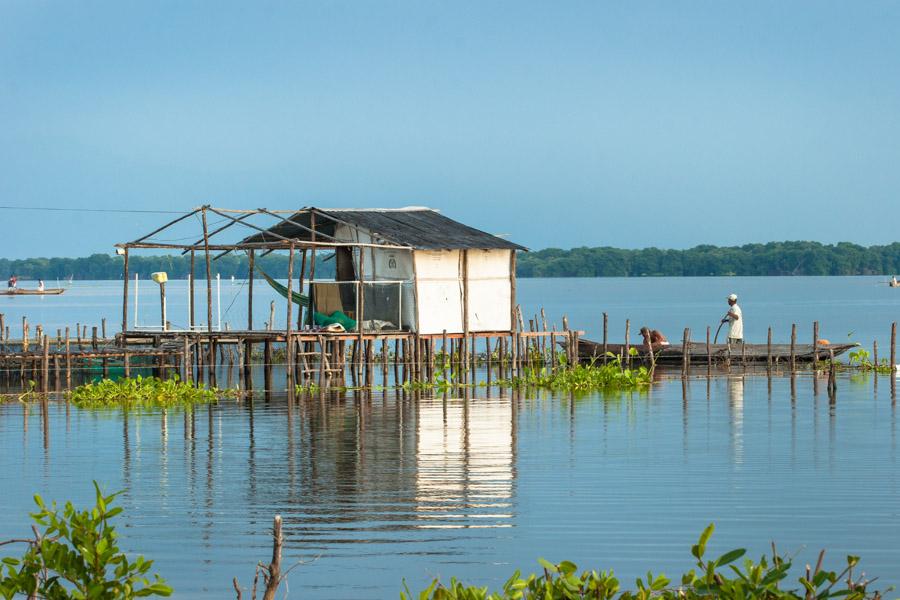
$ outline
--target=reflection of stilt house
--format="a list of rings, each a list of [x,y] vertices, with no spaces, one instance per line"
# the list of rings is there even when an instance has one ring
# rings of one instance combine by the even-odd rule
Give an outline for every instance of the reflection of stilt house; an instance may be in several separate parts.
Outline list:
[[[512,330],[515,292],[515,251],[525,249],[508,241],[467,226],[446,217],[434,210],[423,208],[342,210],[307,208],[293,214],[277,225],[244,239],[241,244],[253,245],[271,243],[286,237],[300,247],[325,241],[334,243],[335,281],[321,281],[315,278],[314,261],[310,261],[310,311],[307,323],[312,323],[314,311],[324,316],[339,311],[363,323],[363,331],[398,330],[428,334],[474,332],[502,332]]]

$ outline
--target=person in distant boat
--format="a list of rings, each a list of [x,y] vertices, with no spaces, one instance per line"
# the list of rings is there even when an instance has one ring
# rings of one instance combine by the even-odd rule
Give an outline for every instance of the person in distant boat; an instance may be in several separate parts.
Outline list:
[[[45,285],[43,280],[41,279],[40,278],[38,285],[38,291],[43,292],[45,289]]]
[[[737,303],[737,294],[729,294],[727,301],[730,307],[729,311],[722,320],[722,323],[729,323],[729,330],[727,340],[729,344],[743,344],[743,322],[741,309]]]
[[[664,346],[669,345],[669,342],[665,336],[658,330],[652,330],[645,326],[640,329],[640,333],[642,336],[644,345],[655,346]]]
[[[11,289],[15,289],[17,285],[17,278],[14,274],[8,280],[8,288]]]

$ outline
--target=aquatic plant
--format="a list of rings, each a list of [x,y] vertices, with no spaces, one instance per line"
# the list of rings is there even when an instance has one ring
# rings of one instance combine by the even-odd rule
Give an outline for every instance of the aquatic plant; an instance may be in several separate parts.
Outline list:
[[[33,498],[39,510],[32,514],[34,538],[8,540],[0,544],[25,543],[29,548],[20,558],[6,557],[2,559],[3,570],[0,574],[0,595],[8,599],[23,595],[29,598],[122,600],[150,596],[169,596],[173,591],[158,574],[148,575],[154,562],[139,556],[131,560],[118,547],[118,534],[110,521],[123,510],[113,506],[117,493],[104,496],[95,480],[95,507],[79,511],[68,501],[61,514],[55,502],[48,506],[38,494]]]
[[[888,363],[888,359],[883,359],[877,364],[874,363],[869,352],[861,347],[856,350],[852,351],[848,354],[849,361],[849,365],[856,368],[861,371],[874,371],[887,374],[891,373],[891,367]]]
[[[181,381],[177,376],[165,380],[155,377],[144,377],[138,376],[133,378],[107,379],[80,385],[69,392],[69,400],[75,405],[81,408],[99,408],[116,407],[135,408],[185,406],[200,404],[214,403],[223,392],[215,389],[208,389],[204,385],[196,386],[192,383]]]
[[[644,388],[652,382],[651,371],[642,366],[635,369],[625,367],[619,356],[609,353],[607,364],[600,364],[594,361],[588,364],[577,364],[567,368],[564,360],[560,369],[537,368],[526,368],[522,376],[498,382],[498,385],[514,387],[538,387],[556,390],[583,392],[599,390],[632,390]]]
[[[519,570],[514,573],[500,591],[490,592],[487,587],[469,586],[453,578],[446,587],[437,578],[421,593],[413,595],[405,584],[400,596],[401,600],[565,600],[578,598],[602,600],[649,600],[653,598],[664,600],[823,600],[842,597],[847,600],[881,600],[883,592],[867,590],[871,582],[862,576],[854,578],[853,570],[860,560],[855,556],[847,556],[846,565],[840,573],[823,569],[824,551],[820,553],[815,569],[808,567],[797,579],[802,587],[784,590],[780,587],[789,576],[792,568],[791,558],[777,553],[773,543],[771,557],[762,556],[758,562],[748,559],[738,563],[747,551],[736,548],[712,560],[705,560],[706,545],[714,530],[712,523],[702,533],[697,544],[690,549],[698,567],[682,575],[679,587],[673,587],[666,575],[649,572],[636,580],[634,590],[621,590],[619,581],[612,571],[585,570],[580,573],[574,563],[566,561],[556,564],[540,559],[543,574],[532,574],[523,578]]]

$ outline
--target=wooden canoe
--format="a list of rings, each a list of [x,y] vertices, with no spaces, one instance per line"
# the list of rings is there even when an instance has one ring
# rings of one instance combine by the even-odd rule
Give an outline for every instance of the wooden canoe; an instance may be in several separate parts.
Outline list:
[[[0,295],[9,296],[32,295],[59,295],[65,292],[65,288],[49,288],[42,290],[32,289],[12,288],[14,289],[0,290]]]
[[[747,344],[740,345],[710,344],[709,350],[713,363],[722,363],[729,359],[733,362],[766,363],[768,358],[768,344]],[[681,364],[684,356],[684,348],[682,344],[673,344],[665,346],[653,346],[656,364]],[[580,360],[587,361],[603,357],[603,344],[584,339],[579,339],[578,350]],[[829,359],[833,350],[834,356],[838,356],[859,345],[855,343],[843,344],[818,344],[818,360]],[[705,342],[688,342],[689,359],[692,364],[705,364],[707,360],[707,348]],[[815,357],[813,344],[795,344],[795,361],[800,362],[812,362]],[[790,344],[772,344],[772,361],[783,363],[790,362]],[[630,346],[638,351],[638,359],[646,363],[650,362],[648,348],[642,344]],[[625,344],[607,344],[607,351],[615,355],[627,353]]]

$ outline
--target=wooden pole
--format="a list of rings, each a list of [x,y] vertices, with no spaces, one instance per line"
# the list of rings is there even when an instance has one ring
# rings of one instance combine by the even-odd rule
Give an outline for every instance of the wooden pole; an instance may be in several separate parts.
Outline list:
[[[363,325],[365,306],[365,292],[364,288],[365,276],[365,260],[364,262],[365,251],[360,247],[359,262],[359,278],[357,294],[357,327],[359,356],[362,360],[364,347],[363,344]],[[362,365],[358,363],[356,368],[357,378],[360,381],[362,377]]]
[[[209,337],[209,364],[210,374],[212,374],[214,368],[215,362],[214,350],[212,340],[213,327],[212,316],[212,289],[211,266],[208,231],[207,216],[207,207],[203,207],[202,212],[202,222],[204,242],[205,263],[206,271],[207,303],[207,329]]]
[[[69,327],[65,327],[65,353],[66,375],[66,387],[69,388],[71,387],[71,374],[72,376],[71,367],[72,369],[70,346],[70,332]]]
[[[878,344],[876,338],[873,342],[873,362],[875,366],[875,375],[877,378],[878,370],[877,372],[878,364]]]
[[[255,250],[250,249],[248,255],[248,307],[247,324],[248,331],[253,331],[253,292],[254,282],[255,260]]]
[[[49,391],[49,338],[45,336],[43,340],[43,354],[41,374],[41,383],[42,389],[45,393]]]
[[[516,298],[517,292],[516,285],[516,250],[510,250],[510,303],[511,331],[515,331],[517,326],[516,321]]]
[[[129,269],[129,249],[125,247],[123,257],[124,257],[123,270],[123,292],[122,325],[122,330],[123,334],[127,330],[128,308]]]
[[[819,360],[818,353],[819,325],[818,321],[814,321],[813,326],[813,346],[814,366],[816,366]]]
[[[772,328],[768,326],[767,341],[767,368],[771,370],[773,360],[772,351]]]
[[[707,326],[706,333],[706,347],[707,361],[707,365],[708,377],[711,372],[712,360],[711,352],[710,335],[711,331],[709,326]]]
[[[603,312],[603,361],[605,365],[608,360],[608,355],[607,357],[608,349],[608,316],[606,312]]]
[[[550,358],[551,373],[553,373],[557,370],[558,364],[558,355],[556,349],[556,329],[555,324],[550,334],[550,343],[552,351],[552,354]]]
[[[314,294],[314,287],[313,283],[315,279],[316,255],[316,246],[310,247],[310,271],[309,275],[310,289],[310,301],[308,309],[308,324],[313,326],[314,320],[315,303],[316,301]],[[311,212],[310,217],[311,231],[311,242],[316,243],[316,216],[315,212]]]
[[[193,330],[196,323],[195,316],[195,281],[196,277],[195,262],[195,250],[191,248],[190,255],[190,267],[189,290],[188,289],[189,297],[189,329]]]
[[[303,294],[307,257],[307,250],[304,248],[302,252],[301,266],[298,284],[298,293]],[[302,331],[303,321],[303,306],[298,304],[297,321],[297,329]]]
[[[896,344],[897,322],[892,322],[891,333],[890,360],[891,364],[890,366],[891,372],[896,372],[897,368],[896,359]]]
[[[293,241],[289,249],[288,277],[287,282],[287,294],[286,317],[285,339],[286,343],[285,352],[287,375],[289,384],[293,383],[294,358],[293,355],[294,349],[291,335],[293,322],[292,319],[292,291],[295,247]]]
[[[796,366],[796,346],[797,328],[796,324],[792,324],[791,331],[790,354],[790,366],[792,374],[795,370]]]
[[[682,376],[684,377],[688,374],[690,358],[690,329],[685,327],[683,334],[682,366]]]
[[[629,366],[631,365],[630,342],[630,320],[626,318],[625,331],[625,352],[626,360]]]

